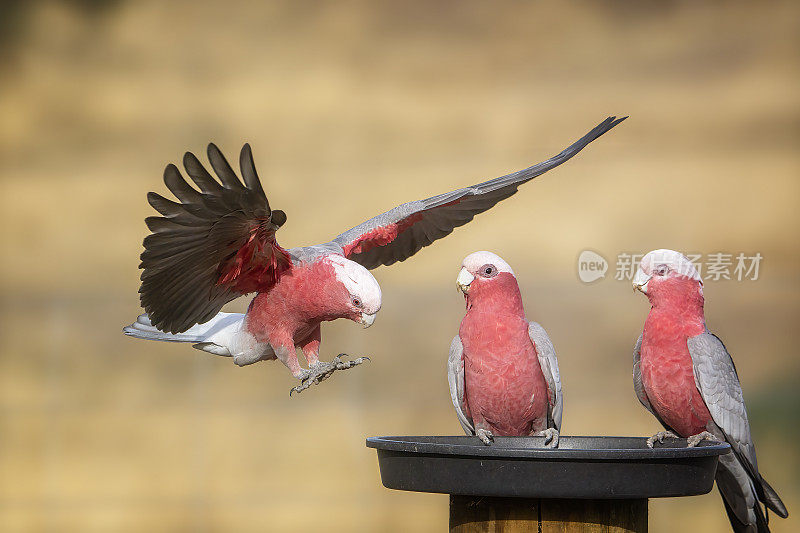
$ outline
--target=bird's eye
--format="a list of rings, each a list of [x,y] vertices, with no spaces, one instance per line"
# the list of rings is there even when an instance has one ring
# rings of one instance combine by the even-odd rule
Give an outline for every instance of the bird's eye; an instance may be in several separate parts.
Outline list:
[[[358,297],[354,297],[353,296],[352,301],[353,306],[357,307],[361,307],[362,303],[360,299]]]
[[[666,265],[660,265],[655,269],[654,273],[659,276],[663,276],[667,274],[670,268]]]
[[[482,276],[487,278],[492,277],[497,274],[497,270],[495,266],[490,264],[482,266],[479,270],[479,272]]]

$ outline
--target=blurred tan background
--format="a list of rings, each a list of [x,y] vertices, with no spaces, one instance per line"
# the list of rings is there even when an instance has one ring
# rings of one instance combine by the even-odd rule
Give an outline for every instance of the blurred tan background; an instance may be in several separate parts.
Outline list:
[[[617,254],[666,247],[699,252],[762,253],[759,280],[706,282],[708,324],[730,348],[742,379],[762,471],[783,497],[791,513],[800,513],[798,318],[800,314],[800,154],[800,4],[791,1],[762,3],[618,2],[340,2],[72,1],[3,2],[0,26],[0,247],[0,531],[444,531],[447,521],[447,496],[391,492],[380,485],[375,454],[363,446],[365,436],[392,434],[460,434],[444,378],[447,349],[464,311],[453,283],[463,256],[480,248],[496,251],[513,266],[521,280],[528,316],[544,324],[557,347],[565,392],[564,434],[647,435],[659,429],[631,391],[631,349],[648,311],[646,299],[612,276],[587,286],[577,278],[577,255],[592,248],[613,262]],[[369,331],[344,321],[323,327],[323,354],[369,354],[373,361],[290,400],[291,375],[278,363],[242,367],[185,346],[126,339],[120,329],[138,315],[138,266],[149,189],[164,193],[163,166],[213,140],[234,158],[243,141],[251,142],[271,204],[290,216],[278,239],[285,247],[321,242],[387,208],[520,169],[557,153],[612,113],[632,117],[565,165],[522,188],[520,193],[403,264],[375,271],[384,293],[384,308]],[[651,531],[727,531],[727,521],[716,490],[705,497],[651,501]],[[796,518],[770,522],[776,532],[796,531]]]

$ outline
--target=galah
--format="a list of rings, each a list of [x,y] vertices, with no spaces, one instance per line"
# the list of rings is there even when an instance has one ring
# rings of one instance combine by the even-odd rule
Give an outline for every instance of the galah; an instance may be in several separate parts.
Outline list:
[[[456,283],[465,296],[466,313],[451,344],[448,362],[448,378],[451,396],[459,421],[467,435],[477,435],[484,444],[489,445],[494,436],[544,436],[546,445],[557,447],[562,416],[563,398],[555,350],[544,328],[526,318],[519,286],[513,270],[502,258],[491,252],[479,251],[465,257]]]
[[[555,157],[520,171],[465,188],[401,205],[351,228],[325,244],[285,249],[277,243],[275,233],[287,220],[284,212],[270,207],[255,168],[250,146],[245,144],[239,156],[243,184],[215,144],[208,145],[208,159],[219,180],[215,179],[192,153],[186,153],[182,164],[197,188],[190,186],[175,165],[166,166],[164,183],[180,202],[171,201],[151,191],[147,200],[162,216],[145,219],[151,234],[144,239],[140,296],[145,313],[123,331],[138,338],[194,343],[194,347],[213,354],[230,357],[240,366],[278,358],[301,383],[292,391],[299,391],[328,377],[335,370],[353,367],[365,359],[320,361],[320,323],[343,317],[370,327],[381,306],[381,288],[368,270],[402,261],[512,195],[521,185],[570,159],[587,145],[625,119],[608,118]],[[220,313],[222,306],[241,295],[256,292],[245,314]],[[309,368],[300,367],[296,349],[302,350]]]
[[[684,255],[671,250],[662,249],[649,252],[643,257],[633,280],[634,287],[646,295],[652,307],[635,347],[633,371],[634,387],[638,399],[666,429],[647,440],[649,447],[667,437],[688,439],[688,446],[695,446],[704,439],[728,442],[733,451],[721,457],[716,474],[716,483],[734,531],[768,532],[768,511],[762,508],[762,504],[783,518],[787,517],[787,510],[776,492],[759,472],[742,391],[733,360],[720,339],[707,330],[704,315],[703,281],[694,266]]]

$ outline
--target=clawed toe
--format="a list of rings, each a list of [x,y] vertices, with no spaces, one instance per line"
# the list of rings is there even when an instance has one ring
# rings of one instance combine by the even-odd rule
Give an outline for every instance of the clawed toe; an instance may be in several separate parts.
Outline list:
[[[366,361],[370,361],[370,358],[366,356],[359,357],[348,361],[342,361],[340,357],[347,356],[347,354],[340,354],[331,361],[331,364],[336,364],[334,370],[345,370],[361,364]]]
[[[647,439],[647,444],[648,448],[652,448],[656,442],[663,444],[665,438],[676,438],[674,439],[681,438],[672,431],[661,431]]]
[[[714,435],[707,431],[704,431],[698,434],[694,435],[687,438],[687,447],[694,447],[698,445],[701,441],[706,440],[713,441],[717,440]]]
[[[366,356],[347,361],[342,361],[342,357],[347,356],[347,354],[339,354],[329,362],[317,362],[308,369],[303,371],[299,377],[301,383],[290,390],[290,396],[295,392],[299,393],[314,385],[318,384],[330,377],[335,371],[349,369],[361,364],[371,359]]]
[[[490,431],[482,429],[478,429],[476,432],[476,436],[486,445],[491,445],[494,438],[494,435]]]
[[[553,448],[557,448],[558,446],[560,436],[558,431],[554,428],[549,428],[535,434],[535,436],[541,436],[545,437],[544,444],[548,447]]]

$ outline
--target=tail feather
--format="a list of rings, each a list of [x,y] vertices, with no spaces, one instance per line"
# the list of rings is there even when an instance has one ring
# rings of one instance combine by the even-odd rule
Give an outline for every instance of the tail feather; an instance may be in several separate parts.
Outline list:
[[[735,454],[731,453],[720,457],[717,469],[716,478],[717,487],[723,499],[725,509],[734,532],[739,533],[769,533],[767,509],[773,510],[779,517],[786,518],[789,514],[775,491],[756,471],[754,479]]]
[[[763,530],[757,525],[755,528],[751,525],[743,524],[737,516],[733,509],[726,499],[725,495],[722,490],[718,487],[720,495],[722,498],[725,510],[734,533],[769,533],[769,529]]]
[[[134,323],[122,329],[125,334],[137,338],[170,342],[188,342],[200,344],[218,344],[224,347],[224,339],[229,338],[230,334],[239,330],[243,321],[244,315],[240,313],[224,313],[220,312],[210,320],[202,324],[197,324],[182,333],[173,334],[162,331],[155,327],[147,314],[139,315]]]

